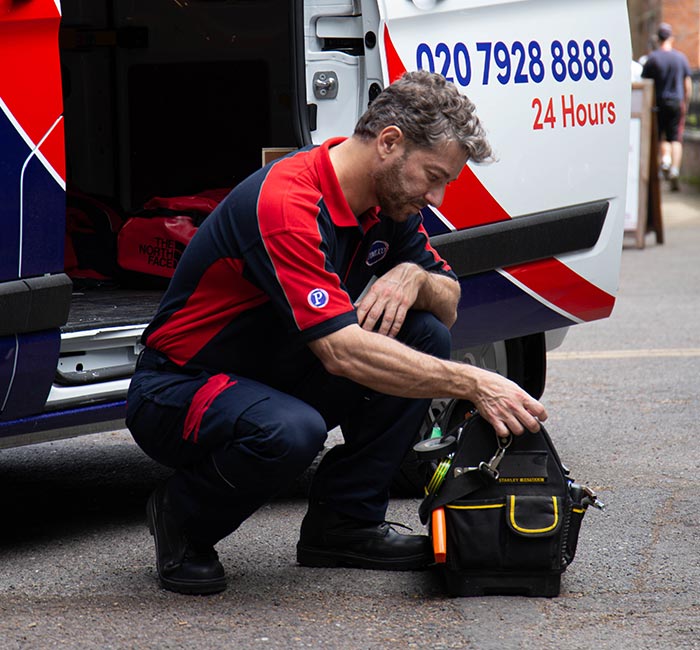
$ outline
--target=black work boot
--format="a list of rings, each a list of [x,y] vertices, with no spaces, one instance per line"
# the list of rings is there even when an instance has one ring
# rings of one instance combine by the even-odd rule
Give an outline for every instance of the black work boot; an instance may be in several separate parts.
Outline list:
[[[297,545],[297,560],[302,566],[317,567],[335,567],[340,566],[373,569],[396,570],[415,570],[424,568],[434,560],[429,539],[426,535],[408,535],[399,533],[387,522],[369,522],[352,518],[319,505],[312,505],[302,522],[300,539]]]
[[[156,489],[150,497],[147,504],[147,520],[149,529],[155,540],[157,570],[161,585],[168,590],[186,594],[210,594],[222,591],[226,588],[226,580],[224,570],[213,547],[208,545],[196,544],[188,540],[182,528],[177,522],[169,506],[167,492],[164,484]]]

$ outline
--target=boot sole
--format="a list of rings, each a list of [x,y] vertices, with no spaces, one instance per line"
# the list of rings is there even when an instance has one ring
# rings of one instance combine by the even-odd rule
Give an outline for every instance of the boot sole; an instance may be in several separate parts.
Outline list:
[[[160,584],[163,588],[170,591],[190,595],[205,595],[217,593],[224,591],[227,586],[226,578],[204,581],[197,581],[175,580],[162,575],[158,560],[158,553],[156,549],[156,565]],[[155,524],[156,515],[153,495],[148,500],[147,507],[147,525],[150,533],[154,538],[156,548],[158,548],[158,541],[157,528]]]
[[[339,567],[397,571],[421,570],[426,568],[432,563],[432,558],[428,558],[423,554],[397,558],[373,558],[349,552],[337,551],[297,545],[297,561],[300,565],[308,567],[318,567],[335,568]]]

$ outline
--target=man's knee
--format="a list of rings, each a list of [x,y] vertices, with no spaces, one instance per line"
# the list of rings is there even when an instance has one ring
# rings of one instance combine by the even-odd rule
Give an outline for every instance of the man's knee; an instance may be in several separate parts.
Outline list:
[[[397,339],[402,342],[422,352],[441,358],[449,358],[451,350],[451,337],[449,329],[436,317],[431,313],[423,311],[409,311]]]
[[[327,436],[327,428],[324,420],[316,410],[301,401],[285,409],[271,409],[270,403],[266,400],[252,407],[242,414],[236,426],[236,434],[232,442],[237,448],[250,457],[263,461],[283,464],[303,469],[311,463],[322,448]]]

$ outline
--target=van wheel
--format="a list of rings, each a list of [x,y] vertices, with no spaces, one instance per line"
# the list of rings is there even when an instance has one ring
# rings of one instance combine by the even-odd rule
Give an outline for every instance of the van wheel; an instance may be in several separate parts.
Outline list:
[[[545,379],[545,338],[543,332],[533,335],[487,344],[466,350],[461,359],[466,363],[493,370],[517,383],[537,399],[543,394]],[[391,495],[398,497],[424,497],[425,473],[424,466],[418,459],[414,451],[410,448],[391,484]],[[415,442],[428,438],[436,421],[450,400],[434,400],[416,437]]]

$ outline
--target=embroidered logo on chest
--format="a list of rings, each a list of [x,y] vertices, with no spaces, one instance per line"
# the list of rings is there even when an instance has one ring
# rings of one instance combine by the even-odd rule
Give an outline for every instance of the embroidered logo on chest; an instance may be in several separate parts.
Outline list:
[[[371,266],[379,262],[387,255],[389,249],[389,245],[386,241],[377,240],[371,244],[366,260],[366,265]]]

